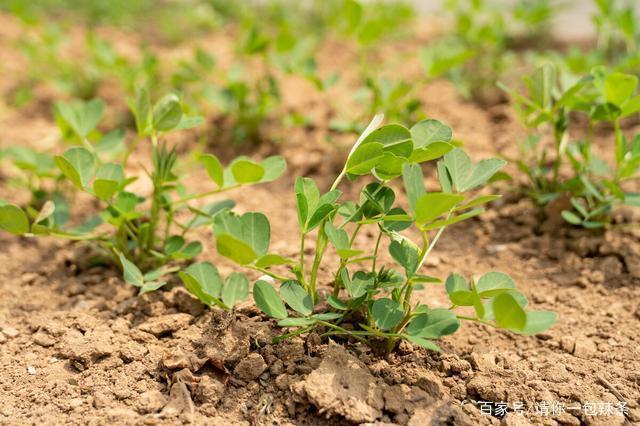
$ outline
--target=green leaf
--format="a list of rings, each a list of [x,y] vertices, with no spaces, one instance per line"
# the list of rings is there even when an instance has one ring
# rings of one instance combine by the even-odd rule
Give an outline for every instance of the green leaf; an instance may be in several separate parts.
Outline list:
[[[361,148],[372,143],[378,143],[383,145],[383,151],[387,153],[392,153],[399,157],[408,158],[413,150],[413,144],[410,131],[403,126],[396,124],[390,124],[382,127],[371,132],[362,142]]]
[[[445,164],[444,160],[437,161],[437,173],[440,184],[443,192],[451,193],[453,188],[453,183],[451,177]]]
[[[432,119],[428,119],[416,123],[410,130],[411,136],[413,140],[414,149],[422,148],[437,142],[450,142],[452,137],[452,132],[451,128],[436,120]]]
[[[455,274],[450,274],[447,278],[445,282],[445,287],[449,295],[454,292],[463,291],[468,291],[469,289],[468,283],[466,279],[461,275],[453,273]]]
[[[426,224],[434,220],[445,213],[449,212],[451,209],[464,200],[464,195],[453,194],[442,192],[437,193],[429,193],[425,194],[417,201],[415,214],[416,218],[416,222],[420,225]]]
[[[246,213],[242,216],[238,216],[228,211],[223,211],[215,216],[214,223],[214,234],[216,235],[218,248],[219,253],[232,259],[241,264],[245,264],[250,263],[254,260],[267,254],[270,237],[270,226],[267,217],[260,213]]]
[[[310,315],[313,311],[313,303],[311,298],[305,289],[300,284],[300,283],[294,280],[290,280],[283,283],[280,288],[280,295],[283,301],[294,310],[304,316]]]
[[[526,323],[525,327],[521,330],[522,334],[528,335],[532,335],[546,331],[548,329],[554,325],[557,319],[557,315],[555,312],[547,311],[530,311],[526,313]]]
[[[501,195],[486,195],[477,197],[462,205],[456,208],[455,211],[463,210],[480,205],[485,204],[490,202],[501,198]]]
[[[235,181],[242,184],[255,183],[261,181],[265,174],[265,168],[261,165],[253,161],[246,159],[240,159],[233,162],[231,166],[231,171]]]
[[[443,163],[453,184],[460,191],[467,179],[473,171],[473,165],[467,154],[462,149],[456,148],[444,155]],[[446,192],[450,192],[445,189],[443,184],[443,189]]]
[[[13,204],[10,204],[0,200],[0,228],[8,232],[18,235],[29,233],[29,221],[25,212],[19,207]]]
[[[183,112],[178,97],[174,94],[168,94],[157,102],[153,109],[153,113],[152,124],[154,129],[158,131],[168,131],[177,127],[181,123]]]
[[[199,126],[205,122],[204,118],[200,116],[190,116],[182,115],[181,119],[177,126],[174,127],[175,130],[183,130],[192,129]]]
[[[128,260],[125,256],[120,253],[119,257],[123,270],[123,274],[124,280],[128,283],[133,285],[137,287],[142,287],[144,283],[143,275],[139,268],[135,264]]]
[[[503,328],[517,330],[523,330],[526,325],[526,314],[524,310],[515,298],[510,293],[501,293],[493,299],[492,306],[493,314],[498,325]]]
[[[500,272],[488,272],[479,279],[477,284],[476,289],[480,297],[485,298],[493,297],[499,294],[516,288],[514,281],[507,274]]]
[[[403,181],[409,204],[411,211],[415,214],[417,201],[425,194],[425,189],[422,170],[418,164],[405,164],[403,167]]]
[[[447,219],[438,220],[431,223],[429,225],[421,226],[421,230],[426,231],[443,227],[451,225],[478,215],[482,214],[485,210],[481,208],[477,208],[463,214],[451,217]]]
[[[409,158],[409,161],[415,163],[421,163],[433,160],[441,157],[452,150],[453,150],[454,146],[448,143],[440,142],[434,142],[427,146],[419,148],[414,149],[414,150]]]
[[[45,202],[37,216],[33,221],[33,225],[39,224],[43,222],[47,219],[52,216],[55,211],[55,203],[50,200]]]
[[[458,189],[463,192],[473,189],[485,183],[498,171],[508,163],[504,160],[495,158],[483,160],[474,166],[473,172],[471,174]]]
[[[396,240],[392,241],[389,247],[389,251],[394,260],[395,260],[404,268],[407,278],[411,278],[415,273],[417,269],[419,260],[419,250],[415,244],[406,239],[402,239],[401,241]]]
[[[458,330],[460,323],[455,314],[450,310],[442,308],[429,309],[426,313],[417,315],[409,324],[406,329],[406,333],[410,335],[428,339],[437,339],[443,336],[452,334]]]
[[[305,327],[316,323],[315,319],[307,318],[295,318],[291,317],[289,318],[285,318],[278,321],[278,327]]]
[[[638,78],[634,75],[616,72],[606,75],[604,85],[606,101],[614,104],[621,108],[626,101],[634,95],[638,84]]]
[[[381,143],[375,142],[360,145],[349,157],[346,164],[346,171],[353,175],[364,175],[369,173],[377,164],[384,154],[384,147]]]
[[[576,225],[581,225],[582,223],[582,219],[572,212],[567,210],[562,210],[561,215],[565,221],[566,221],[571,224]]]
[[[293,260],[286,258],[276,254],[266,254],[258,259],[255,263],[256,266],[260,268],[268,268],[272,266],[289,264],[293,264],[294,262]]]
[[[137,130],[139,135],[145,135],[148,133],[151,122],[151,109],[149,93],[145,88],[139,88],[136,94],[136,100],[129,100],[129,107],[134,116]]]
[[[108,200],[112,198],[118,190],[124,180],[124,171],[122,165],[113,163],[108,163],[101,166],[96,173],[96,178],[93,185],[96,196],[102,200]]]
[[[253,294],[254,300],[259,309],[267,315],[276,319],[284,319],[288,317],[287,311],[285,306],[278,294],[271,284],[261,280],[260,280],[255,283],[253,290]]]
[[[352,279],[349,279],[346,268],[341,271],[342,279],[348,294],[353,298],[356,299],[362,296],[371,288],[372,288],[375,282],[375,278],[372,274],[368,274],[362,271],[359,271],[355,273]]]
[[[85,148],[77,147],[68,149],[62,156],[53,157],[56,164],[63,174],[74,183],[74,185],[80,189],[85,188],[94,176],[96,168],[96,160],[94,155]]]
[[[183,237],[177,235],[173,235],[167,239],[164,250],[165,254],[170,255],[174,253],[179,251],[184,245],[185,241]]]
[[[199,160],[204,166],[210,178],[220,187],[224,187],[224,169],[221,163],[217,157],[211,154],[202,154],[199,158]]]
[[[62,102],[57,103],[55,107],[56,112],[69,126],[76,134],[76,135],[82,139],[86,138],[96,127],[102,117],[104,109],[104,103],[99,99],[94,99],[87,102],[75,102],[70,104]]]
[[[258,256],[251,246],[245,242],[228,234],[222,234],[217,236],[217,249],[218,253],[232,260],[241,265],[251,264]]]
[[[202,251],[202,243],[198,241],[193,241],[188,243],[185,247],[183,247],[181,251],[173,256],[179,259],[190,259],[199,255]]]
[[[348,304],[343,301],[337,297],[333,295],[329,295],[329,297],[327,297],[327,303],[332,307],[336,309],[344,311],[348,310]]]
[[[551,106],[553,88],[555,87],[556,79],[556,71],[555,66],[551,63],[546,63],[536,69],[531,78],[530,90],[531,90],[530,96],[535,103],[542,108],[545,109]]]
[[[321,313],[312,315],[311,318],[323,321],[332,321],[343,317],[344,313],[328,312],[324,312],[326,313]]]
[[[404,337],[409,341],[417,345],[436,352],[442,352],[442,350],[438,345],[431,341],[417,336],[407,335],[406,336],[402,336]]]
[[[294,188],[296,195],[298,214],[298,218],[301,229],[306,232],[307,227],[306,226],[310,217],[315,211],[319,201],[320,195],[319,191],[313,179],[302,177],[297,177],[295,183]]]
[[[371,313],[376,324],[382,330],[390,330],[401,322],[404,315],[403,309],[400,304],[388,298],[380,298],[373,303],[371,307]]]
[[[347,232],[342,229],[339,229],[333,226],[333,224],[329,222],[326,222],[324,228],[326,234],[330,242],[334,245],[337,250],[344,250],[350,248],[349,239]]]
[[[222,290],[222,280],[217,268],[209,262],[199,262],[191,265],[179,273],[179,276],[185,285],[186,289],[209,307],[212,303],[212,298],[219,298]]]
[[[168,283],[165,281],[148,281],[150,282],[145,282],[140,289],[138,295],[142,295],[150,292],[155,291],[162,287],[166,285]]]
[[[286,163],[285,159],[281,156],[270,156],[262,161],[261,165],[265,171],[260,182],[270,182],[275,180],[284,174],[286,170]]]
[[[222,290],[221,295],[222,300],[226,306],[233,307],[237,302],[246,300],[249,290],[249,282],[246,276],[242,273],[236,272],[232,272],[225,280]]]

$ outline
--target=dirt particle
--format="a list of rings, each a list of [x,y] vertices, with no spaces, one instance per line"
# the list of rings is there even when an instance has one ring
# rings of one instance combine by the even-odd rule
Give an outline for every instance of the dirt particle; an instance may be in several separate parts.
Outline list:
[[[234,371],[235,376],[241,380],[250,381],[257,379],[267,368],[267,365],[263,358],[260,354],[252,353],[238,363]]]
[[[422,370],[418,372],[418,377],[415,384],[421,389],[431,396],[435,398],[441,398],[443,395],[443,387],[441,379],[434,373],[426,370]]]
[[[97,409],[105,408],[109,403],[109,398],[105,393],[101,392],[97,392],[94,394],[93,401],[93,406]]]
[[[406,401],[405,400],[405,389],[406,385],[394,385],[386,388],[383,392],[383,396],[386,410],[396,414],[402,413],[404,410]]]
[[[597,350],[596,344],[591,340],[587,338],[580,338],[575,341],[575,345],[573,353],[577,357],[587,359],[591,357]]]
[[[41,332],[37,332],[32,338],[33,342],[43,347],[50,347],[54,345],[55,341],[52,337],[45,333]]]
[[[194,354],[190,352],[187,352],[180,348],[173,348],[165,353],[162,359],[162,363],[168,370],[178,370],[187,369],[194,372],[200,369],[208,359],[204,358],[199,358]]]
[[[157,337],[160,337],[172,333],[185,327],[190,323],[192,316],[184,313],[179,313],[175,314],[165,315],[159,317],[151,318],[138,326],[139,330],[149,333]]]
[[[494,353],[472,353],[470,356],[471,363],[475,369],[479,371],[484,372],[490,371],[496,368],[496,358]]]
[[[196,401],[203,403],[216,404],[220,401],[225,391],[225,385],[220,381],[208,375],[205,375],[200,378],[195,394]]]
[[[2,327],[2,332],[5,336],[9,338],[13,338],[17,337],[20,333],[16,328],[5,326],[6,327]]]
[[[27,369],[27,373],[31,375],[35,375],[37,372],[36,368],[32,366],[28,366]]]
[[[366,367],[355,357],[346,352],[344,348],[330,345],[320,366],[309,375],[305,381],[297,382],[292,385],[292,390],[300,396],[305,397],[323,413],[328,417],[335,415],[340,415],[353,422],[373,422],[382,415],[381,411],[384,405],[384,401],[381,388]]]
[[[479,396],[486,401],[493,401],[495,402],[504,401],[506,397],[506,390],[504,386],[497,382],[493,376],[489,375],[480,374],[473,377],[467,384],[467,390],[470,394]]]
[[[575,337],[571,336],[562,336],[560,340],[560,347],[565,351],[572,354],[573,353],[575,349],[576,341]]]
[[[156,390],[152,390],[142,393],[139,397],[137,403],[137,410],[142,414],[155,413],[160,411],[164,407],[167,402],[166,398],[160,391]]]
[[[270,373],[275,376],[277,376],[281,374],[284,370],[284,364],[280,359],[276,359],[273,363],[269,368]]]

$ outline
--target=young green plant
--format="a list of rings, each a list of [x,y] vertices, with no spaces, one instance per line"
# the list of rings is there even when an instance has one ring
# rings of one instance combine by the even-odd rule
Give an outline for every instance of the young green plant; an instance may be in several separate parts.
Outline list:
[[[415,303],[412,297],[415,290],[435,287],[439,279],[423,273],[423,266],[447,227],[479,215],[484,211],[482,205],[496,199],[496,195],[473,196],[469,193],[485,184],[506,162],[497,158],[473,163],[464,151],[451,143],[451,129],[436,120],[421,121],[409,129],[397,123],[380,127],[382,116],[376,116],[354,145],[341,172],[327,192],[322,192],[311,178],[299,177],[294,187],[300,235],[299,254],[295,260],[270,252],[270,223],[262,213],[245,213],[242,217],[225,210],[214,218],[214,232],[218,252],[242,266],[259,271],[266,275],[253,286],[253,296],[256,304],[265,314],[278,320],[280,326],[292,329],[277,340],[316,330],[324,336],[343,335],[375,346],[381,343],[388,352],[404,339],[433,350],[439,350],[434,340],[457,331],[461,320],[470,320],[524,334],[532,334],[545,330],[555,322],[555,314],[545,311],[526,311],[527,300],[507,275],[499,272],[488,272],[475,281],[452,273],[446,281],[446,290],[452,305],[446,308]],[[430,192],[425,189],[421,164],[439,159],[437,167],[441,190]],[[341,200],[343,194],[338,188],[345,178],[356,182],[366,177],[373,180],[363,184],[358,200]],[[392,183],[399,180],[403,182],[408,201],[407,207],[398,205]],[[357,238],[367,228],[376,236],[373,248],[356,244]],[[331,247],[340,263],[328,275],[325,256]],[[387,267],[380,260],[384,246],[400,270]],[[403,232],[410,229],[420,237],[416,243]],[[328,294],[320,288],[320,283],[332,283]],[[315,243],[309,247],[311,233],[316,233]],[[312,254],[310,260],[305,256],[309,248]]]
[[[202,118],[185,115],[178,96],[170,93],[152,105],[146,90],[140,90],[136,98],[131,100],[130,107],[135,118],[137,134],[129,145],[124,144],[124,133],[102,135],[97,129],[102,117],[103,106],[100,101],[58,104],[57,115],[60,128],[74,146],[60,155],[27,157],[35,166],[21,159],[17,165],[46,169],[60,184],[56,191],[63,194],[65,199],[87,196],[100,208],[99,214],[88,217],[81,226],[70,227],[59,217],[72,203],[49,199],[37,210],[30,206],[25,208],[3,201],[0,205],[0,229],[16,234],[30,236],[49,236],[92,243],[114,263],[122,268],[126,281],[141,288],[141,292],[154,290],[166,283],[163,277],[180,269],[179,265],[196,257],[202,250],[202,242],[189,239],[191,231],[198,227],[211,225],[217,214],[233,207],[232,200],[219,201],[200,207],[193,206],[194,201],[249,185],[273,181],[284,172],[286,166],[283,157],[275,156],[257,162],[245,157],[237,157],[225,168],[214,154],[201,154],[197,159],[211,179],[212,188],[201,192],[189,191],[182,181],[186,174],[180,172],[179,157],[175,147],[169,148],[165,139],[168,132],[195,127],[202,122]],[[143,147],[152,152],[152,168],[140,163],[142,173],[131,175],[129,165],[132,155],[141,143],[151,143]],[[230,287],[222,298],[222,306],[230,307],[243,293],[244,281],[236,274],[227,278]],[[143,178],[150,180],[151,193],[135,192],[133,183]],[[183,272],[198,275],[199,266],[192,265]]]

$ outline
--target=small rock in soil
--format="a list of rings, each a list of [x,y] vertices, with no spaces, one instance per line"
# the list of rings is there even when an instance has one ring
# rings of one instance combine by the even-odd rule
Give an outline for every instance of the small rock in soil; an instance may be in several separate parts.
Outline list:
[[[431,371],[423,370],[418,373],[418,377],[415,384],[421,389],[428,393],[431,396],[435,398],[441,398],[443,395],[442,381]]]
[[[235,376],[241,380],[250,381],[257,379],[267,368],[267,365],[263,358],[260,354],[252,353],[238,363],[234,371]]]
[[[93,402],[93,406],[97,409],[99,409],[103,408],[107,406],[109,402],[109,398],[106,394],[101,392],[98,392],[94,394]]]
[[[504,387],[497,384],[495,379],[492,375],[478,374],[473,377],[467,384],[467,391],[471,394],[479,395],[483,400],[490,401],[504,401],[506,397],[506,390]]]
[[[573,354],[577,357],[587,359],[591,357],[597,350],[597,348],[594,342],[587,338],[581,338],[576,340]]]
[[[138,399],[137,406],[138,411],[142,414],[155,413],[159,411],[164,407],[167,402],[166,398],[160,391],[156,390],[151,390],[145,392],[140,395]]]
[[[221,399],[225,390],[225,385],[220,381],[208,375],[205,375],[201,377],[195,393],[195,399],[201,403],[217,404]]]
[[[396,414],[399,414],[403,412],[406,404],[405,395],[408,391],[407,386],[405,385],[395,385],[387,387],[384,391],[383,394],[385,405],[386,410]]]
[[[45,333],[41,332],[37,332],[33,337],[33,342],[43,347],[50,347],[54,345],[55,341],[52,337]]]
[[[167,418],[175,417],[184,414],[190,417],[193,416],[195,409],[190,393],[186,385],[181,382],[177,382],[172,385],[168,402],[161,411],[161,416]]]
[[[179,313],[177,314],[163,315],[163,316],[152,318],[138,326],[139,330],[149,333],[157,337],[160,337],[169,334],[187,326],[188,326],[192,318],[191,314]]]
[[[2,332],[5,336],[9,338],[13,338],[17,337],[20,333],[19,332],[16,328],[10,327],[2,327]]]
[[[162,359],[162,363],[168,370],[178,370],[187,369],[194,372],[199,370],[207,360],[206,358],[198,358],[194,353],[186,352],[180,348],[173,348],[173,349],[165,353]]]
[[[560,340],[560,345],[562,349],[568,353],[573,353],[575,348],[576,342],[576,341],[575,337],[569,336],[563,336]]]
[[[359,423],[366,422],[372,422],[381,417],[384,401],[381,388],[363,363],[353,356],[346,352],[344,348],[330,345],[320,366],[309,375],[304,381],[295,383],[291,385],[293,392],[302,397],[305,397],[323,413],[328,416],[339,415],[350,421]]]

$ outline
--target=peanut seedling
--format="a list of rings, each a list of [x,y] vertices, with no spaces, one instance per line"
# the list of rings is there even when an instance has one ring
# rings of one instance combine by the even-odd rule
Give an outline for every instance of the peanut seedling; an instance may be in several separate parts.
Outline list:
[[[589,228],[599,228],[610,224],[612,211],[616,205],[640,206],[638,195],[624,188],[626,182],[637,178],[640,170],[640,134],[629,141],[622,130],[620,121],[640,111],[640,95],[636,94],[638,82],[637,76],[610,71],[602,67],[596,67],[587,75],[575,82],[562,85],[567,80],[559,77],[555,67],[548,62],[525,79],[528,94],[521,94],[504,87],[512,96],[520,113],[521,119],[529,133],[527,140],[521,146],[520,158],[515,161],[519,168],[528,177],[528,185],[522,190],[542,205],[567,197],[572,207],[561,212],[563,217],[569,223]],[[597,156],[593,149],[594,130],[599,123],[607,123],[615,129],[610,140],[610,151],[615,154],[610,162]],[[576,113],[585,117],[584,138],[573,138],[570,133],[581,121],[572,118]],[[545,142],[545,138],[552,140],[552,149]]]
[[[292,259],[270,252],[270,226],[267,217],[260,213],[246,213],[240,216],[224,210],[214,218],[214,232],[218,252],[242,266],[259,271],[269,277],[256,281],[253,290],[254,303],[267,315],[278,320],[280,326],[293,329],[278,339],[304,333],[316,329],[325,335],[344,335],[372,345],[383,340],[387,350],[392,350],[400,339],[404,339],[433,350],[440,350],[433,340],[457,331],[461,320],[470,320],[524,334],[532,334],[545,330],[555,322],[555,313],[544,311],[526,311],[527,300],[516,288],[512,279],[500,272],[488,272],[475,281],[452,273],[444,284],[452,306],[442,308],[413,303],[412,294],[418,289],[435,287],[440,280],[421,272],[426,260],[448,226],[479,215],[484,211],[482,205],[496,199],[496,195],[469,196],[469,192],[481,187],[506,163],[501,159],[488,159],[474,164],[464,151],[451,143],[451,129],[436,120],[425,120],[408,129],[396,124],[379,127],[382,117],[378,115],[361,135],[349,154],[343,169],[328,191],[323,193],[312,179],[299,176],[294,187],[301,238],[298,259]],[[355,181],[367,176],[374,180],[362,187],[359,199],[339,201],[343,193],[337,188],[345,178]],[[437,167],[441,190],[433,192],[426,191],[420,164],[438,159]],[[219,292],[220,286],[208,284],[204,278],[192,280],[192,292],[202,299],[212,297]],[[339,265],[329,276],[319,276],[324,257],[331,246],[340,260]],[[366,228],[371,228],[377,236],[372,248],[355,246],[356,236]],[[396,206],[396,195],[389,183],[397,179],[402,179],[409,206]],[[380,265],[380,251],[385,244],[400,271]],[[310,233],[317,233],[310,268],[305,256]],[[421,237],[418,244],[402,233],[412,227]],[[332,290],[325,296],[318,288],[320,282],[332,281]],[[473,314],[456,312],[458,308],[473,310]]]
[[[178,265],[194,258],[202,251],[201,241],[189,240],[190,231],[198,227],[212,225],[217,214],[233,207],[232,200],[218,201],[200,208],[192,205],[194,201],[248,185],[273,181],[284,172],[286,166],[283,157],[275,156],[257,162],[245,157],[237,157],[225,168],[213,154],[200,154],[198,161],[211,179],[212,189],[201,192],[190,192],[181,181],[184,176],[178,169],[179,158],[175,148],[169,148],[164,140],[166,133],[196,126],[202,121],[199,117],[186,116],[179,98],[171,93],[152,105],[146,90],[140,90],[136,98],[131,100],[130,107],[135,119],[137,134],[131,144],[125,145],[124,132],[102,134],[96,129],[102,118],[103,104],[99,101],[58,104],[57,111],[58,124],[66,140],[75,145],[60,155],[51,156],[30,151],[14,150],[8,153],[18,167],[37,176],[51,177],[57,185],[50,198],[37,211],[33,203],[25,208],[4,201],[0,201],[0,229],[16,234],[30,236],[49,236],[92,243],[122,268],[126,281],[140,288],[142,293],[156,289],[165,284],[163,277],[180,269]],[[73,204],[67,200],[82,193],[92,198],[101,209],[99,214],[89,217],[82,226],[75,227],[65,226],[69,215],[60,216]],[[222,293],[221,306],[227,307],[246,296],[248,285],[245,277],[233,274],[220,286]],[[127,165],[140,143],[149,143],[152,154],[151,170],[141,164],[144,174],[130,176]],[[135,181],[147,177],[151,183],[151,194],[133,193],[128,187]],[[212,265],[194,264],[181,273],[187,276],[199,276],[201,271],[216,270]]]

